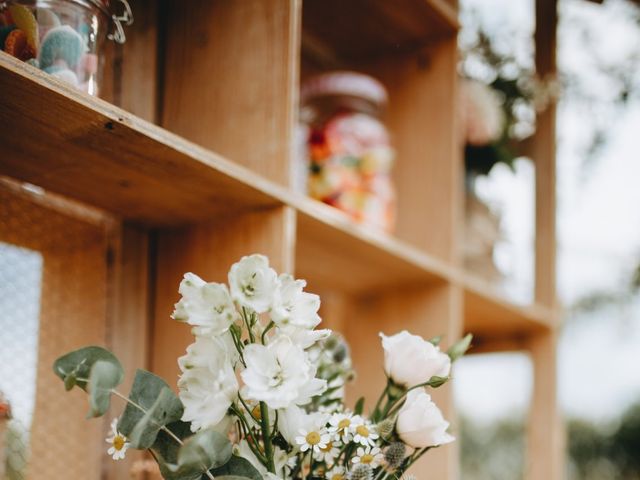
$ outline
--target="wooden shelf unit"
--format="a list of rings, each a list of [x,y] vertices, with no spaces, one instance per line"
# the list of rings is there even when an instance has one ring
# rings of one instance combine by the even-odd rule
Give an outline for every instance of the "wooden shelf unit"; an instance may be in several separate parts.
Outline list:
[[[349,396],[377,393],[382,377],[378,332],[392,333],[403,328],[427,336],[444,334],[450,341],[468,331],[476,333],[478,352],[511,349],[531,350],[538,374],[554,377],[552,348],[558,321],[553,298],[538,298],[536,305],[516,306],[460,267],[463,170],[457,130],[457,11],[452,2],[437,0],[404,0],[392,8],[384,1],[259,0],[167,2],[161,11],[152,0],[133,1],[134,13],[145,20],[134,25],[128,45],[109,52],[110,65],[119,65],[103,92],[108,101],[92,98],[0,52],[0,93],[0,120],[0,174],[97,207],[119,220],[114,242],[118,275],[113,276],[115,296],[106,321],[114,332],[128,332],[125,339],[112,335],[112,347],[122,355],[129,370],[144,356],[152,370],[170,380],[177,377],[176,359],[192,339],[188,329],[169,319],[182,273],[192,271],[211,281],[224,281],[229,265],[243,255],[258,251],[269,255],[275,267],[308,280],[310,289],[323,295],[322,315],[329,327],[342,331],[350,342],[358,378]],[[340,212],[289,190],[300,77],[334,68],[350,68],[373,74],[387,86],[391,97],[386,117],[399,155],[394,173],[398,192],[398,229],[394,237],[355,224]],[[456,478],[458,452],[454,446],[439,450],[418,467],[417,476]],[[555,411],[555,387],[546,380],[532,414],[540,424],[532,429],[535,442],[545,442],[544,428],[555,431],[555,416],[545,421],[540,411]],[[450,388],[435,394],[448,417],[455,418]],[[124,478],[131,463],[105,464],[110,479]],[[556,443],[552,447],[530,446],[535,455],[559,455]],[[541,466],[527,478],[560,478]],[[151,52],[158,52],[156,61],[139,62]]]

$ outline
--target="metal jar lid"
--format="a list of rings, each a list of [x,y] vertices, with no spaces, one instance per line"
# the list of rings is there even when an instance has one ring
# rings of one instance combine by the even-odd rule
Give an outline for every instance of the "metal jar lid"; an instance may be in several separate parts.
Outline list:
[[[126,36],[124,30],[124,26],[129,26],[133,24],[133,17],[131,8],[127,0],[70,0],[73,2],[89,8],[93,7],[98,9],[105,15],[112,20],[114,27],[114,32],[107,35],[109,39],[121,44],[126,42]],[[115,10],[120,10],[120,13],[116,13]]]
[[[312,99],[325,96],[339,96],[343,95],[362,98],[378,106],[384,106],[387,102],[388,97],[387,92],[383,84],[371,76],[356,72],[348,71],[335,71],[312,77],[303,83],[300,93],[300,102],[305,103]]]

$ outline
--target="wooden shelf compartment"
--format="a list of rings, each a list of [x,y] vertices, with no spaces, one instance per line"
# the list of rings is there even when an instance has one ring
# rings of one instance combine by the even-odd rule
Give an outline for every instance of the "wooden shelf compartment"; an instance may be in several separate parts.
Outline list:
[[[100,100],[85,95],[41,72],[0,52],[0,91],[14,93],[4,97],[0,110],[0,119],[5,127],[0,132],[3,154],[0,158],[0,173],[105,210],[131,222],[157,227],[170,227],[211,221],[237,213],[289,206],[297,213],[296,249],[297,273],[314,284],[331,287],[346,293],[358,295],[390,287],[409,285],[440,285],[453,282],[460,275],[445,262],[396,238],[355,224],[339,211],[286,189],[228,160]],[[469,282],[465,287],[466,311],[465,329],[528,331],[547,324],[542,317],[531,313],[530,309],[518,308]]]
[[[303,20],[302,47],[305,54],[324,64],[330,63],[336,64],[375,59],[387,55],[394,55],[414,52],[429,42],[443,37],[455,35],[458,28],[457,8],[443,0],[403,0],[390,2],[386,0],[303,0]]]

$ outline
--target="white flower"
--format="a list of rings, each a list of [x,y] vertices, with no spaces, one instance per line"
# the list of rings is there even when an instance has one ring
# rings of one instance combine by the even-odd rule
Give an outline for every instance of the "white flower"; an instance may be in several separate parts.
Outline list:
[[[254,468],[264,477],[270,474],[267,469],[254,454],[247,441],[243,439],[233,447],[233,453],[238,456],[244,458],[251,463]],[[285,451],[276,446],[274,450],[274,465],[277,472],[281,472],[289,459],[289,457]],[[275,478],[280,478],[276,476]]]
[[[175,320],[182,321],[194,326],[193,332],[197,335],[215,336],[225,332],[234,321],[238,318],[238,314],[232,301],[226,285],[215,283],[207,283],[195,274],[186,272],[179,288],[179,292],[182,296],[181,300],[176,304],[172,316]]]
[[[357,449],[356,456],[353,457],[352,462],[354,465],[359,463],[363,464],[368,465],[372,468],[375,468],[380,465],[384,457],[380,449],[381,448],[368,446],[366,447],[358,447]]]
[[[324,428],[327,422],[328,415],[319,412],[307,413],[295,404],[285,409],[279,410],[278,421],[278,429],[287,442],[296,448],[296,439],[300,434],[300,430],[304,430],[308,431],[317,430]]]
[[[266,402],[269,407],[276,409],[285,408],[293,404],[305,404],[314,396],[321,394],[326,388],[326,381],[315,378],[315,370],[309,362],[303,349],[292,343],[288,337],[282,336],[265,346],[257,344],[251,344],[246,346],[243,353],[247,368],[240,374],[246,386],[245,395],[250,399]]]
[[[357,415],[352,418],[350,429],[353,435],[353,441],[364,446],[374,446],[376,441],[379,437],[375,430],[375,427],[370,422]]]
[[[117,460],[124,459],[126,452],[130,445],[126,437],[118,432],[117,427],[118,419],[113,419],[111,425],[111,435],[104,440],[111,445],[110,446],[107,451],[108,454],[112,456],[113,460]]]
[[[299,432],[299,436],[296,437],[296,443],[299,447],[301,452],[305,452],[310,449],[315,453],[319,453],[322,449],[326,448],[330,440],[330,436],[325,428],[320,428],[308,429],[302,428]]]
[[[423,388],[410,391],[407,395],[406,401],[399,411],[396,427],[396,431],[401,440],[408,445],[415,448],[422,448],[441,445],[455,441],[454,437],[447,433],[447,429],[450,425],[443,417],[441,412]]]
[[[337,413],[332,415],[329,421],[331,426],[330,431],[334,436],[335,439],[341,441],[346,444],[353,438],[353,428],[352,422],[353,414],[349,413]]]
[[[178,360],[182,374],[178,382],[179,396],[185,407],[182,420],[191,423],[191,430],[197,431],[203,428],[213,427],[217,425],[223,420],[230,405],[236,399],[238,390],[238,383],[224,344],[222,340],[202,337],[196,337],[196,341],[187,348],[187,354]]]
[[[498,139],[502,133],[505,123],[505,115],[502,107],[503,102],[498,93],[489,86],[481,82],[473,80],[462,80],[460,89],[461,97],[460,103],[462,116],[461,123],[464,139],[469,144],[479,146],[487,145]]]
[[[384,351],[384,368],[386,373],[396,384],[410,387],[427,382],[434,376],[445,377],[449,375],[451,364],[450,358],[437,347],[419,336],[411,334],[405,330],[397,334],[388,337],[381,333],[382,344]]]
[[[305,350],[312,346],[317,342],[326,339],[331,335],[332,331],[328,329],[310,330],[303,328],[299,328],[292,326],[287,326],[279,329],[281,334],[289,337],[292,342]]]
[[[341,466],[337,465],[331,469],[326,472],[325,477],[328,480],[345,480],[346,478],[345,468]]]
[[[340,449],[338,447],[338,442],[331,440],[331,436],[329,433],[329,440],[324,447],[321,447],[318,452],[314,452],[314,458],[318,461],[325,462],[327,466],[331,466],[340,453]]]
[[[255,254],[250,256],[246,256],[232,266],[229,272],[228,277],[232,298],[241,305],[249,308],[258,313],[263,313],[269,310],[272,304],[278,287],[277,274],[274,270],[270,268],[268,258],[262,255]]]
[[[271,319],[280,327],[291,325],[300,328],[309,329],[313,329],[320,323],[321,319],[317,313],[320,307],[320,299],[318,295],[305,292],[303,290],[306,285],[305,280],[295,280],[290,274],[281,274],[278,278],[278,286],[274,303],[270,312]]]

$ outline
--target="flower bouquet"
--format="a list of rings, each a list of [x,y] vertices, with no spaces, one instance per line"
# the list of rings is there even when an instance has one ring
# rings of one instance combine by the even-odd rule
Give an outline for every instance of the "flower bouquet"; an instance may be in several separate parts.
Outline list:
[[[113,420],[108,452],[116,460],[124,457],[128,448],[149,450],[165,479],[184,480],[227,477],[261,480],[315,478],[339,479],[398,479],[427,450],[453,441],[447,423],[425,389],[439,387],[449,379],[451,363],[466,352],[472,337],[468,335],[444,353],[438,347],[439,339],[426,340],[405,331],[389,337],[381,335],[385,358],[386,386],[367,416],[362,397],[351,411],[344,404],[344,384],[353,376],[348,348],[342,338],[328,330],[318,330],[320,297],[304,291],[306,283],[287,274],[278,275],[261,254],[241,258],[229,271],[229,285],[207,282],[188,272],[179,286],[181,297],[172,315],[174,319],[191,325],[195,340],[178,362],[181,371],[177,396],[165,381],[150,372],[138,370],[128,397],[115,389],[125,376],[121,365],[114,355],[102,348],[93,346],[74,351],[57,359],[53,368],[68,390],[76,386],[89,393],[89,418],[105,415],[113,395],[127,402],[121,417]]]

